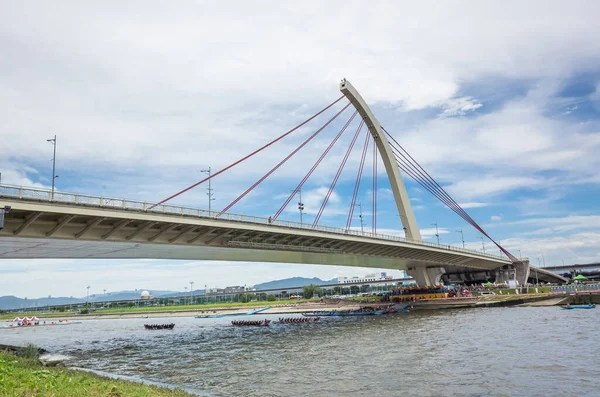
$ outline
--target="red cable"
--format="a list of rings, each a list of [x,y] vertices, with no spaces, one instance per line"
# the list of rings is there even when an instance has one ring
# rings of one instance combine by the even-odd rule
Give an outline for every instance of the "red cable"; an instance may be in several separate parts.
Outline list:
[[[423,168],[391,135],[386,129],[382,127],[383,130],[410,159],[410,160],[396,149],[401,156],[407,161],[404,161],[421,175],[416,177],[410,173],[407,169],[403,168],[403,170],[440,200],[485,236],[498,247],[501,251],[505,253],[512,262],[520,262],[520,260],[511,254],[485,232],[468,214]],[[423,181],[428,182],[430,187],[426,186]],[[397,162],[400,158],[396,158]]]
[[[374,143],[373,152],[373,208],[372,223],[373,221],[372,230],[373,234],[377,233],[376,232],[377,205],[377,164],[378,160],[377,153],[378,155],[378,150],[375,138],[373,138]]]
[[[345,96],[343,95],[336,100],[311,117],[279,137],[244,157],[224,168],[204,179],[192,185],[169,197],[157,203],[150,206],[147,210],[150,210],[157,206],[162,204],[180,195],[218,175],[249,158],[275,143],[309,122],[330,108],[342,99]]]
[[[344,167],[348,158],[364,124],[364,120],[361,121],[353,138],[342,161],[334,178],[328,192],[326,196],[312,225],[312,228],[315,228],[332,193]]]
[[[350,102],[345,106],[320,128],[303,142],[302,144],[295,149],[287,156],[274,167],[266,174],[262,177],[243,193],[216,215],[216,218],[220,216],[228,210],[240,200],[244,197],[259,184],[263,181],[294,155],[300,150],[315,137],[332,122],[343,112],[352,104]]]
[[[363,146],[363,150],[355,183],[355,186],[349,212],[346,226],[346,230],[349,230],[350,226],[351,226],[354,209],[359,189],[367,151],[369,144],[371,136],[367,128],[367,133],[365,138],[365,142]]]
[[[302,180],[292,192],[288,198],[272,218],[273,221],[277,219],[278,217],[297,193],[301,189],[303,185],[312,174],[321,162],[333,147],[338,140],[358,113],[356,110],[351,117],[346,123],[324,152],[322,154]]]

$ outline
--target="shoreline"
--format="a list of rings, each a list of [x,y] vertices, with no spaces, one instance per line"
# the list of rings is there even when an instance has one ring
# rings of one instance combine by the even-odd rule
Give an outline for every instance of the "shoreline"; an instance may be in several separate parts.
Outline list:
[[[566,304],[572,298],[568,295],[546,294],[525,294],[521,295],[508,295],[491,297],[451,298],[412,302],[406,302],[415,310],[436,310],[483,307],[523,306],[528,307],[539,307]],[[264,304],[259,304],[251,306],[211,308],[203,310],[197,309],[166,311],[168,310],[110,313],[75,314],[44,316],[37,317],[46,321],[56,321],[63,320],[74,321],[97,320],[105,319],[160,318],[194,317],[201,315],[221,315],[246,313],[251,310],[268,306]],[[274,306],[259,314],[271,315],[280,314],[284,315],[295,314],[325,310],[329,311],[352,310],[359,306],[369,306],[384,305],[388,303],[364,303],[348,301],[316,303],[309,303],[280,306]]]

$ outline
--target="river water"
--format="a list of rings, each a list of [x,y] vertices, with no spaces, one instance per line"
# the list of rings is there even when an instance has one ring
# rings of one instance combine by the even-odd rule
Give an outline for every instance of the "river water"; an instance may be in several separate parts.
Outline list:
[[[34,343],[53,352],[71,356],[70,365],[146,381],[178,386],[195,393],[211,396],[294,396],[302,394],[322,396],[570,396],[600,396],[600,310],[563,310],[557,307],[532,308],[520,307],[416,312],[375,317],[326,318],[315,324],[273,324],[269,327],[232,327],[229,319],[200,319],[190,318],[91,320],[67,326],[20,329],[0,329],[0,343],[13,344]],[[144,322],[159,323],[176,322],[175,330],[148,331],[143,328]],[[252,319],[270,318],[275,322],[279,316],[255,315]]]

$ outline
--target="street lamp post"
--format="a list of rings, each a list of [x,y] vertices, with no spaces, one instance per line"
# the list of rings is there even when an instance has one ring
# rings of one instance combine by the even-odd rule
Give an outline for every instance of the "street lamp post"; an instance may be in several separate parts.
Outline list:
[[[457,230],[461,235],[461,237],[463,249],[465,249],[465,244],[463,230],[461,229],[462,230]]]
[[[436,228],[436,233],[435,235],[437,239],[437,243],[439,246],[440,242],[438,226],[438,223],[434,223],[430,225],[434,225]]]
[[[90,287],[89,285],[85,288],[87,288],[86,303],[86,305],[89,305],[89,291]]]
[[[519,253],[519,259],[522,259],[522,254],[520,249],[517,249],[517,250]]]
[[[482,237],[480,237],[480,238],[482,242],[482,250],[484,254],[486,253],[485,248],[484,242],[484,238]]]
[[[361,203],[358,203],[359,211],[359,216],[361,228],[361,233],[365,234],[364,233],[364,221],[362,211],[362,207]]]
[[[537,267],[535,271],[536,275],[536,285],[540,285],[539,284],[538,276]],[[538,262],[538,267],[541,267],[540,259],[539,257],[537,258]]]
[[[52,180],[51,197],[52,201],[54,199],[55,181],[56,178],[58,177],[55,172],[56,152],[57,139],[55,134],[55,136],[51,139],[47,139],[47,143],[48,142],[52,143],[53,147],[53,157],[52,162],[53,160],[52,176]]]
[[[190,304],[193,304],[193,287],[194,281],[191,281],[190,284]]]
[[[211,184],[211,177],[210,179],[211,173],[211,167],[209,166],[207,170],[201,170],[201,172],[206,173],[207,173],[209,178],[208,181],[207,195],[208,197],[208,207],[209,215],[210,217],[211,209],[211,201],[212,201],[216,200],[211,196],[213,196]]]

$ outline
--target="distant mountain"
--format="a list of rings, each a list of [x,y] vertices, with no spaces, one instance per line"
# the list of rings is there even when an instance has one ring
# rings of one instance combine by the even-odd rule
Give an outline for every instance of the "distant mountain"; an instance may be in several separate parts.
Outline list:
[[[259,290],[268,289],[279,289],[297,287],[305,286],[313,284],[316,285],[334,284],[337,283],[337,279],[327,280],[323,280],[316,278],[294,277],[280,280],[276,280],[255,285],[255,288]]]
[[[137,291],[133,290],[117,291],[104,294],[90,294],[89,297],[45,297],[24,299],[14,296],[4,296],[0,297],[0,310],[63,305],[85,303],[87,298],[91,302],[99,302],[129,300],[139,299],[141,292],[146,289],[138,289]],[[337,279],[327,280],[322,280],[318,278],[314,278],[292,277],[292,278],[271,281],[255,285],[255,289],[282,289],[306,286],[312,284],[316,285],[333,284],[337,283]],[[148,289],[151,295],[158,298],[163,297],[174,297],[189,296],[189,292],[163,290],[154,290]],[[204,290],[193,290],[193,295],[204,295]]]
[[[59,305],[72,304],[85,303],[85,299],[73,298],[66,297],[42,298],[26,299],[20,298],[13,296],[4,296],[0,298],[0,310],[5,309],[15,309],[33,307],[42,307],[48,305]]]
[[[26,299],[13,296],[2,296],[0,299],[0,310],[7,309],[14,309],[60,305],[77,304],[86,302],[86,297],[77,298],[65,297],[50,297],[30,298]],[[105,294],[89,294],[89,302],[104,302],[109,301],[132,300],[139,298],[141,293],[145,289],[138,289],[138,291],[118,291]],[[163,290],[147,290],[155,297],[170,296],[168,297],[189,296],[189,292],[183,292]],[[193,291],[193,295],[202,295],[205,290],[197,290]]]

